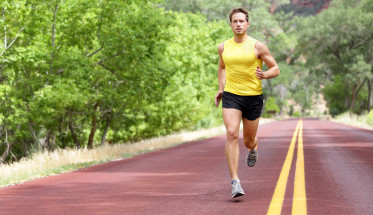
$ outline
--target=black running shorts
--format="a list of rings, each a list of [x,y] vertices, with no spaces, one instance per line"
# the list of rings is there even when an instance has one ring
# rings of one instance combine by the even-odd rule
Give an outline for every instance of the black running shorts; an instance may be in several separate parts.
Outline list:
[[[243,117],[249,120],[255,120],[261,116],[262,109],[263,105],[263,95],[249,96],[242,96],[238,95],[228,92],[224,91],[222,97],[222,107],[225,108],[232,108],[237,109],[241,111]]]

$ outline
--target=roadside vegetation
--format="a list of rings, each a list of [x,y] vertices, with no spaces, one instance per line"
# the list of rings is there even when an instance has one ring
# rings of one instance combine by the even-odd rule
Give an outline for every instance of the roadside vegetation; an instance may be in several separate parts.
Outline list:
[[[104,163],[129,158],[144,153],[158,150],[179,145],[191,141],[207,138],[218,135],[225,134],[225,126],[217,126],[217,127],[206,129],[201,129],[197,131],[181,132],[175,134],[143,140],[137,142],[118,144],[108,144],[91,149],[83,148],[57,149],[53,151],[36,152],[29,157],[22,158],[19,162],[0,164],[0,187],[18,184],[26,181],[80,169]],[[274,121],[271,119],[261,118],[260,125]]]
[[[248,0],[223,0],[219,1],[201,0],[176,1],[172,0],[52,0],[13,0],[15,1],[0,1],[0,164],[11,166],[14,162],[31,160],[36,155],[60,153],[74,149],[89,154],[91,149],[104,150],[107,145],[113,148],[116,144],[131,143],[172,134],[185,130],[193,131],[222,125],[221,108],[215,108],[213,100],[217,90],[217,45],[232,36],[226,17],[232,7],[243,6],[250,9],[250,22],[249,35],[267,44],[278,63],[282,74],[273,80],[263,80],[265,102],[264,117],[281,116],[339,115],[347,111],[360,116],[372,110],[373,94],[373,60],[372,56],[373,42],[373,0],[335,0],[321,6],[317,0],[306,1],[315,3],[315,8],[302,12],[302,0],[295,6],[285,0],[264,1]],[[101,157],[77,163],[103,162],[114,158]],[[316,106],[326,100],[326,110],[319,110]],[[126,156],[127,152],[121,148],[121,156]],[[66,166],[76,164],[60,164]]]
[[[106,145],[90,149],[85,148],[57,149],[53,151],[38,152],[33,154],[28,158],[24,158],[17,162],[9,164],[4,164],[0,165],[0,187],[19,183],[37,178],[79,169],[115,160],[129,158],[135,155],[178,145],[186,142],[209,137],[225,133],[224,125],[214,128],[201,130],[192,132],[183,132],[176,134],[159,137],[132,143]]]
[[[372,109],[369,113],[360,115],[354,113],[348,112],[341,114],[331,119],[333,121],[348,125],[358,127],[369,129],[373,129],[373,111]]]

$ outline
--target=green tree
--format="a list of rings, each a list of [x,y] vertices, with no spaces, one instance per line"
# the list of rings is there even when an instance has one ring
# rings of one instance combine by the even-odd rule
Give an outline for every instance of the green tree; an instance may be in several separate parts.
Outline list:
[[[264,117],[269,117],[268,111],[273,111],[277,114],[279,113],[280,109],[278,105],[276,103],[276,98],[274,97],[269,97],[265,103],[266,104],[265,106],[265,110],[263,114]]]
[[[92,147],[97,128],[102,128],[102,139],[105,143],[105,135],[108,129],[119,130],[127,129],[121,123],[126,120],[126,113],[141,111],[142,107],[156,101],[160,96],[171,72],[162,60],[167,34],[168,21],[163,17],[163,10],[155,8],[151,2],[143,1],[130,2],[116,1],[71,1],[67,0],[22,2],[25,8],[31,8],[31,10],[15,10],[11,22],[5,23],[8,29],[16,29],[27,15],[27,26],[18,34],[11,30],[5,34],[4,40],[14,41],[11,47],[8,42],[4,42],[3,56],[1,79],[1,100],[7,102],[0,107],[3,111],[1,117],[2,129],[1,136],[5,145],[1,145],[4,155],[3,162],[11,151],[12,144],[25,143],[24,151],[31,147],[50,150],[60,146]],[[14,7],[20,2],[16,1]],[[10,34],[14,39],[10,40]]]
[[[324,11],[315,17],[311,17],[305,20],[301,26],[303,30],[299,36],[300,40],[300,51],[306,55],[308,66],[315,68],[313,72],[323,77],[327,80],[331,81],[330,86],[339,87],[343,87],[337,82],[345,82],[343,89],[338,89],[342,92],[347,89],[349,93],[344,94],[344,98],[338,101],[345,104],[342,110],[340,105],[336,106],[329,104],[329,108],[336,108],[340,112],[351,110],[357,112],[364,110],[370,110],[372,103],[371,99],[372,95],[372,90],[371,85],[373,76],[372,65],[372,36],[373,28],[370,21],[373,20],[373,13],[365,9],[366,1],[337,1],[331,5],[330,9]],[[364,84],[368,89],[364,91]],[[326,98],[330,101],[333,98]],[[326,92],[330,92],[328,88]],[[326,96],[332,94],[327,93]]]
[[[28,1],[16,0],[1,3],[2,18],[0,40],[1,61],[0,66],[0,162],[16,160],[34,150],[52,150],[59,147],[92,147],[108,142],[113,143],[131,141],[167,134],[184,129],[194,129],[221,124],[221,110],[214,107],[213,101],[217,88],[217,45],[232,36],[231,30],[227,21],[227,14],[232,7],[243,6],[250,9],[250,35],[266,43],[277,59],[284,76],[269,82],[263,81],[266,96],[276,98],[275,104],[283,108],[292,94],[307,88],[311,84],[302,84],[313,70],[305,69],[300,61],[301,56],[294,51],[299,44],[293,22],[289,22],[289,16],[275,18],[270,12],[271,3],[283,3],[283,1],[226,0],[217,2],[204,1],[166,1],[164,10],[158,1],[136,0],[115,1],[93,0],[55,0],[51,1],[41,0]],[[356,67],[367,66],[361,58],[356,56],[360,63]],[[363,87],[360,92],[368,91]]]

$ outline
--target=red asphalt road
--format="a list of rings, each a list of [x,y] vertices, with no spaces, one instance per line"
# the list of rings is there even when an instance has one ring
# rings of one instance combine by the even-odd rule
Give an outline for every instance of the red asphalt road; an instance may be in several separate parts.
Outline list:
[[[242,186],[247,195],[234,200],[230,197],[231,193],[230,180],[224,153],[225,135],[196,141],[171,148],[154,152],[69,173],[48,177],[18,185],[0,189],[0,215],[19,214],[66,214],[192,214],[266,214],[297,123],[295,119],[275,122],[261,125],[258,132],[259,142],[259,160],[253,168],[248,168],[245,162],[246,152],[240,137],[241,153],[239,171]],[[303,119],[303,136],[307,208],[308,214],[350,214],[368,215],[373,214],[373,131],[360,129],[331,122],[312,119]],[[287,184],[282,214],[291,214],[296,154],[295,152]]]

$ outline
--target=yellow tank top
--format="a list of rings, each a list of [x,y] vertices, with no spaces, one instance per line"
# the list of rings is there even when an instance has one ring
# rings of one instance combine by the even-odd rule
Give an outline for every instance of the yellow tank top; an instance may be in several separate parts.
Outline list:
[[[261,80],[257,79],[255,73],[257,65],[262,68],[263,61],[255,56],[254,49],[255,45],[258,40],[248,37],[248,39],[241,43],[236,43],[233,38],[229,39],[224,42],[224,50],[222,54],[222,57],[225,64],[226,78],[226,84],[224,90],[237,95],[247,96],[256,95],[262,95],[262,87]]]

